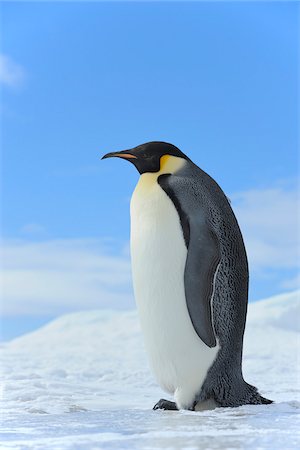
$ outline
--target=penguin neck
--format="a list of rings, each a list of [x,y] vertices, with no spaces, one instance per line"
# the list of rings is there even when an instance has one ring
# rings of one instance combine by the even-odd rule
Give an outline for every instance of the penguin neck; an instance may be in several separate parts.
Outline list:
[[[186,163],[186,159],[169,155],[163,155],[160,160],[160,170],[156,172],[147,172],[142,174],[139,179],[137,186],[138,189],[145,192],[150,190],[158,185],[157,181],[159,176],[165,174],[173,174],[180,170]]]

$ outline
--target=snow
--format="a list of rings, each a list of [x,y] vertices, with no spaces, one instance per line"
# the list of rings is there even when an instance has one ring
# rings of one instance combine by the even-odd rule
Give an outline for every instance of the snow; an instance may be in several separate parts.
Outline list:
[[[1,404],[0,449],[7,449],[160,449],[229,449],[300,448],[299,424],[300,400],[300,313],[299,291],[250,304],[245,337],[244,364],[244,376],[248,382],[257,386],[263,395],[274,400],[275,404],[232,408],[220,408],[213,411],[197,412],[182,411],[178,412],[152,411],[152,407],[159,398],[166,396],[157,385],[150,371],[145,353],[136,311],[93,311],[70,314],[62,317],[34,332],[14,340],[1,346],[2,395]]]

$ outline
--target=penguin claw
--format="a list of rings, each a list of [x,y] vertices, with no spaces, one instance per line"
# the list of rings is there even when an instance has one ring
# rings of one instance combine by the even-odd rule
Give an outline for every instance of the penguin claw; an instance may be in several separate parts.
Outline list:
[[[165,399],[161,399],[154,405],[153,410],[161,409],[166,410],[178,410],[178,409],[175,402],[172,402]]]

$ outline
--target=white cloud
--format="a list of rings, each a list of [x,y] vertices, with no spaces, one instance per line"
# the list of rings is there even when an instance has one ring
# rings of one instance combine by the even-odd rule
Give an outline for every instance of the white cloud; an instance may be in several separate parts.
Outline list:
[[[22,66],[15,62],[11,58],[4,54],[0,54],[0,83],[7,86],[15,88],[20,86],[23,84],[25,77],[25,72]]]
[[[23,240],[13,241],[8,241],[3,244],[3,255],[4,267],[2,279],[3,302],[1,306],[3,315],[23,314],[38,315],[58,314],[70,311],[106,307],[115,309],[124,308],[133,303],[131,292],[131,280],[130,263],[127,257],[110,255],[104,248],[102,241],[94,239],[63,239],[38,242],[27,242]]]
[[[239,193],[231,196],[233,203],[233,208],[236,214],[244,237],[249,259],[251,270],[257,272],[272,269],[294,269],[299,267],[300,244],[299,235],[299,196],[296,190],[286,190],[282,187],[262,190],[257,189]]]

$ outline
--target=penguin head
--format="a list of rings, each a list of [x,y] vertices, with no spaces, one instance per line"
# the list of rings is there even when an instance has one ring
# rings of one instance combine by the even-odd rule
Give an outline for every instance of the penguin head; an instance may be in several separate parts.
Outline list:
[[[117,157],[125,159],[132,163],[136,168],[140,174],[148,173],[165,172],[170,171],[172,167],[180,167],[185,160],[189,161],[189,158],[175,146],[169,143],[157,141],[142,144],[131,149],[118,152],[107,153],[101,158],[104,159],[111,157]]]

